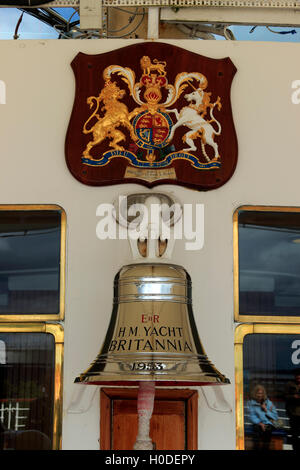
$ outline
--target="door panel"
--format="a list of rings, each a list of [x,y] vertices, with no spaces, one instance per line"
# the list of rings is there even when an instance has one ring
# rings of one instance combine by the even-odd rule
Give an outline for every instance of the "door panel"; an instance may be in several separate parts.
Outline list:
[[[197,429],[198,425],[197,412],[197,400],[198,396],[197,391],[191,390],[163,390],[157,389],[155,396],[154,409],[150,424],[150,436],[155,445],[156,450],[176,450],[197,449]],[[112,449],[115,450],[132,450],[136,439],[138,427],[137,402],[137,389],[102,389],[100,402],[101,406],[100,435],[100,445],[102,450]]]

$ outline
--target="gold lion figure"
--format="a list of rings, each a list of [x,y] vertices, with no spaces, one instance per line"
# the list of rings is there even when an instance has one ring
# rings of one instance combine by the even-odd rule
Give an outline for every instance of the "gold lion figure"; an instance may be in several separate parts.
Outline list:
[[[165,77],[166,73],[165,68],[167,64],[163,61],[159,61],[155,58],[152,63],[150,58],[147,56],[143,56],[140,60],[140,65],[144,75],[149,75],[153,71],[157,71],[160,75],[164,75]]]
[[[126,139],[125,135],[117,128],[120,126],[126,127],[129,131],[132,139],[135,141],[137,140],[133,127],[130,122],[131,116],[126,105],[119,101],[124,97],[125,91],[119,88],[116,83],[109,80],[107,80],[98,97],[92,96],[87,99],[87,103],[92,107],[95,102],[97,107],[85,123],[83,127],[83,133],[86,134],[93,133],[93,140],[88,143],[83,153],[83,156],[90,159],[94,159],[90,154],[91,148],[100,143],[107,138],[111,140],[109,146],[116,150],[124,150],[124,147],[117,144]],[[102,118],[97,114],[101,100],[104,105],[100,110],[106,112]],[[87,129],[87,125],[95,116],[98,121],[89,129]]]

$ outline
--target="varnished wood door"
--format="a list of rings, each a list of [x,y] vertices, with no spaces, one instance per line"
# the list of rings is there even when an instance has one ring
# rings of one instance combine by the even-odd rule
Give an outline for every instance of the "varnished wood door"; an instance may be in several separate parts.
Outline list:
[[[152,440],[155,444],[156,450],[193,450],[197,449],[197,438],[198,416],[197,410],[198,394],[196,390],[165,390],[157,389],[155,395],[154,409],[150,425],[150,435]],[[100,448],[103,450],[132,450],[136,438],[138,426],[137,403],[137,389],[103,388],[100,394],[100,406],[101,410],[100,423]]]

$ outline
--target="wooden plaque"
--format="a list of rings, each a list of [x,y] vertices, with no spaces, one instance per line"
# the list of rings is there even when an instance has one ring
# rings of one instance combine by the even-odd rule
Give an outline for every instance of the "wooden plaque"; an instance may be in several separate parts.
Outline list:
[[[97,55],[77,54],[72,63],[76,81],[75,99],[66,137],[65,150],[68,168],[74,177],[84,184],[98,186],[126,183],[138,183],[150,188],[160,184],[175,184],[199,190],[215,189],[227,182],[234,172],[237,161],[237,142],[230,101],[230,88],[236,69],[230,58],[216,59],[208,58],[168,44],[145,42]]]

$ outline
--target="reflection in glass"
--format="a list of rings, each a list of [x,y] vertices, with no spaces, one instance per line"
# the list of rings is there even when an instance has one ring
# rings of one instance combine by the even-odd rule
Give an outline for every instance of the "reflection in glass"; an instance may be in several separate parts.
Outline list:
[[[276,212],[240,210],[238,218],[239,255],[239,315],[245,315],[300,316],[300,212]]]
[[[300,357],[300,335],[284,334],[251,334],[245,336],[243,347],[244,407],[244,423],[245,449],[293,450],[294,443],[291,427],[291,414],[289,408],[289,401],[290,387],[295,381],[295,371],[299,371]],[[259,424],[262,422],[268,426],[264,435]],[[299,417],[297,421],[300,425],[300,394],[298,404]],[[262,400],[263,393],[259,396],[259,389],[264,389],[265,395]],[[299,428],[299,443],[300,441],[300,426]],[[264,404],[267,409],[265,414]]]
[[[53,335],[45,333],[0,333],[0,423],[1,427],[0,438],[0,449],[27,450],[48,450],[52,448],[53,432],[54,375],[55,363],[55,343]]]
[[[41,210],[26,211],[10,210],[1,210],[0,215],[0,314],[59,314],[60,276],[60,258],[61,216],[59,211]]]

